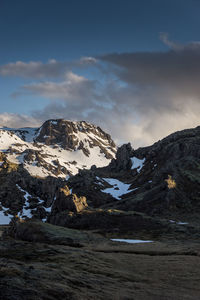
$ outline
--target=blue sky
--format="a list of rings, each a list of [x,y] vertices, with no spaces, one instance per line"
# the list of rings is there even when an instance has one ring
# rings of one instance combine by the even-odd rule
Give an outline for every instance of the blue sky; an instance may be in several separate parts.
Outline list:
[[[25,0],[0,0],[0,26],[1,48],[0,64],[10,61],[23,60],[27,61],[32,60],[47,60],[53,58],[60,60],[73,59],[82,56],[88,56],[117,51],[121,52],[155,50],[164,50],[165,48],[158,38],[159,32],[168,32],[172,38],[181,42],[187,42],[193,40],[198,40],[199,36],[200,19],[199,14],[200,2],[193,0],[122,0],[100,0],[83,0],[66,1],[46,0],[41,1]]]
[[[198,125],[198,119],[196,113],[199,109],[198,86],[192,86],[191,78],[198,78],[199,74],[195,68],[187,78],[188,63],[191,70],[196,63],[191,59],[195,56],[198,60],[200,19],[199,17],[200,1],[196,0],[114,0],[101,1],[93,0],[56,1],[52,0],[25,0],[0,0],[0,99],[1,103],[0,112],[0,125],[20,126],[41,124],[46,118],[61,117],[69,119],[84,119],[101,125],[117,139],[121,141],[132,140],[137,145],[149,143],[175,130]],[[169,82],[167,75],[177,81],[178,89]],[[159,126],[163,119],[166,123],[166,127]],[[164,53],[164,58],[160,58],[160,52]],[[188,62],[183,71],[184,61]],[[184,84],[184,95],[181,94],[182,88]],[[165,67],[168,62],[171,69]],[[132,54],[127,58],[126,53]],[[160,32],[167,33],[160,36]],[[120,56],[113,55],[118,52]],[[88,59],[83,62],[83,57]],[[185,76],[180,75],[184,72]],[[148,73],[149,77],[144,76]]]

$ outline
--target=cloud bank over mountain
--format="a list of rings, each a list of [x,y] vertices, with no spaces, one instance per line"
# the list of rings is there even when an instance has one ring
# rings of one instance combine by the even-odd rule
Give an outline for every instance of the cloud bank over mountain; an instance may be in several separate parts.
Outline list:
[[[46,63],[38,62],[18,62],[0,66],[0,76],[23,77],[27,82],[11,94],[17,101],[22,95],[38,97],[49,100],[49,104],[44,109],[31,111],[29,116],[0,114],[0,123],[6,125],[19,126],[38,124],[49,118],[61,118],[81,120],[83,119],[100,125],[111,134],[119,142],[131,141],[134,147],[150,144],[168,134],[176,130],[199,125],[200,95],[200,42],[193,42],[183,45],[169,40],[167,34],[163,33],[159,37],[169,48],[164,52],[148,52],[116,53],[106,54],[99,57],[85,57],[73,62],[61,62],[54,60],[50,60]]]

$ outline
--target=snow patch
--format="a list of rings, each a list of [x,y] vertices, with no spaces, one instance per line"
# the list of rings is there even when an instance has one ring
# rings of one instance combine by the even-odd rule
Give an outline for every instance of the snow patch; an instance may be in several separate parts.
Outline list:
[[[4,209],[0,211],[0,225],[8,225],[10,223],[11,219],[13,216],[9,214],[7,214],[4,207],[1,207]]]
[[[56,125],[57,125],[57,121],[51,121],[51,124]]]
[[[132,184],[126,184],[116,179],[110,178],[101,178],[113,187],[109,188],[107,188],[103,190],[101,190],[102,192],[107,193],[113,195],[111,196],[117,199],[117,200],[121,200],[120,198],[121,196],[130,192],[132,192],[129,189],[131,185]]]
[[[177,222],[178,225],[186,225],[190,223],[187,222]]]
[[[186,225],[190,223],[187,222],[183,222],[179,221],[177,222],[173,220],[169,220],[170,223],[176,223],[178,225]]]
[[[30,204],[29,203],[29,197],[32,197],[32,195],[31,195],[26,191],[21,188],[18,184],[16,184],[17,188],[24,193],[25,193],[24,197],[25,199],[25,203],[22,210],[19,213],[19,217],[23,218],[25,217],[32,218],[32,211],[36,210],[36,208],[34,209],[29,209]],[[44,201],[39,198],[38,197],[39,204],[42,204],[43,202]]]
[[[111,239],[112,241],[117,242],[123,242],[131,244],[142,243],[152,243],[153,241],[148,240],[144,240],[130,239]]]
[[[132,165],[131,169],[135,169],[136,168],[138,173],[140,172],[144,165],[146,159],[145,158],[141,159],[135,158],[137,157],[132,157],[131,160],[132,161]]]

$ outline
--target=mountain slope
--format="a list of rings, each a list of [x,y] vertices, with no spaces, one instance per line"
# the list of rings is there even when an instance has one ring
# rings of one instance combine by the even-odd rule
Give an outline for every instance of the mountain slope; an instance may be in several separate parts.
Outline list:
[[[179,234],[179,230],[186,230],[190,234],[199,230],[187,226],[199,226],[200,198],[200,127],[177,132],[169,136],[149,147],[140,148],[134,151],[129,143],[121,146],[116,153],[116,158],[108,159],[115,150],[113,143],[109,135],[103,133],[99,128],[84,122],[72,122],[60,120],[49,120],[39,129],[15,131],[9,129],[2,131],[3,152],[0,153],[0,198],[3,214],[16,215],[22,217],[31,216],[48,221],[53,224],[80,228],[110,230],[123,230],[132,232],[133,227],[139,231],[152,229],[157,231],[164,229]],[[93,154],[97,149],[109,165],[88,170],[83,168],[83,161],[73,165],[71,156],[76,157],[77,153],[86,159],[91,160]],[[68,171],[63,171],[62,153],[68,154]],[[37,172],[42,169],[42,176]],[[65,176],[73,173],[74,170],[74,176]],[[94,163],[90,161],[89,167]],[[32,171],[35,165],[35,173]],[[29,141],[26,141],[28,135]]]
[[[78,196],[81,192],[82,181],[89,184],[85,186],[84,194],[87,198],[90,206],[96,207],[117,209],[127,211],[137,211],[153,216],[165,217],[169,220],[185,223],[190,222],[199,222],[197,217],[200,212],[200,127],[181,131],[169,136],[151,146],[140,148],[136,150],[132,149],[130,144],[124,145],[118,149],[116,156],[108,166],[94,170],[81,173],[70,179],[68,184]]]
[[[39,128],[24,128],[20,129],[6,128],[1,128],[0,133],[0,151],[6,153],[6,156],[9,161],[16,164],[22,164],[25,169],[33,176],[43,177],[50,176],[58,176],[64,178],[68,175],[73,175],[77,173],[79,169],[89,168],[93,165],[100,167],[107,165],[115,155],[116,147],[111,137],[100,128],[84,121],[76,122],[59,119],[57,120],[48,120]]]

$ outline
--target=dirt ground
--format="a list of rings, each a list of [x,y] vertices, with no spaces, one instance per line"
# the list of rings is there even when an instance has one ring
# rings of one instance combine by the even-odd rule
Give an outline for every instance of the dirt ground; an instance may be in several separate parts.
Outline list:
[[[128,244],[112,242],[108,240],[100,243],[85,244],[84,247],[72,247],[61,245],[51,245],[47,244],[26,242],[12,239],[0,240],[0,300],[32,300],[75,299],[79,300],[84,299],[92,299],[117,300],[121,299],[146,300],[168,299],[173,300],[194,300],[200,299],[200,244],[196,241],[178,241],[174,240],[142,244]]]

